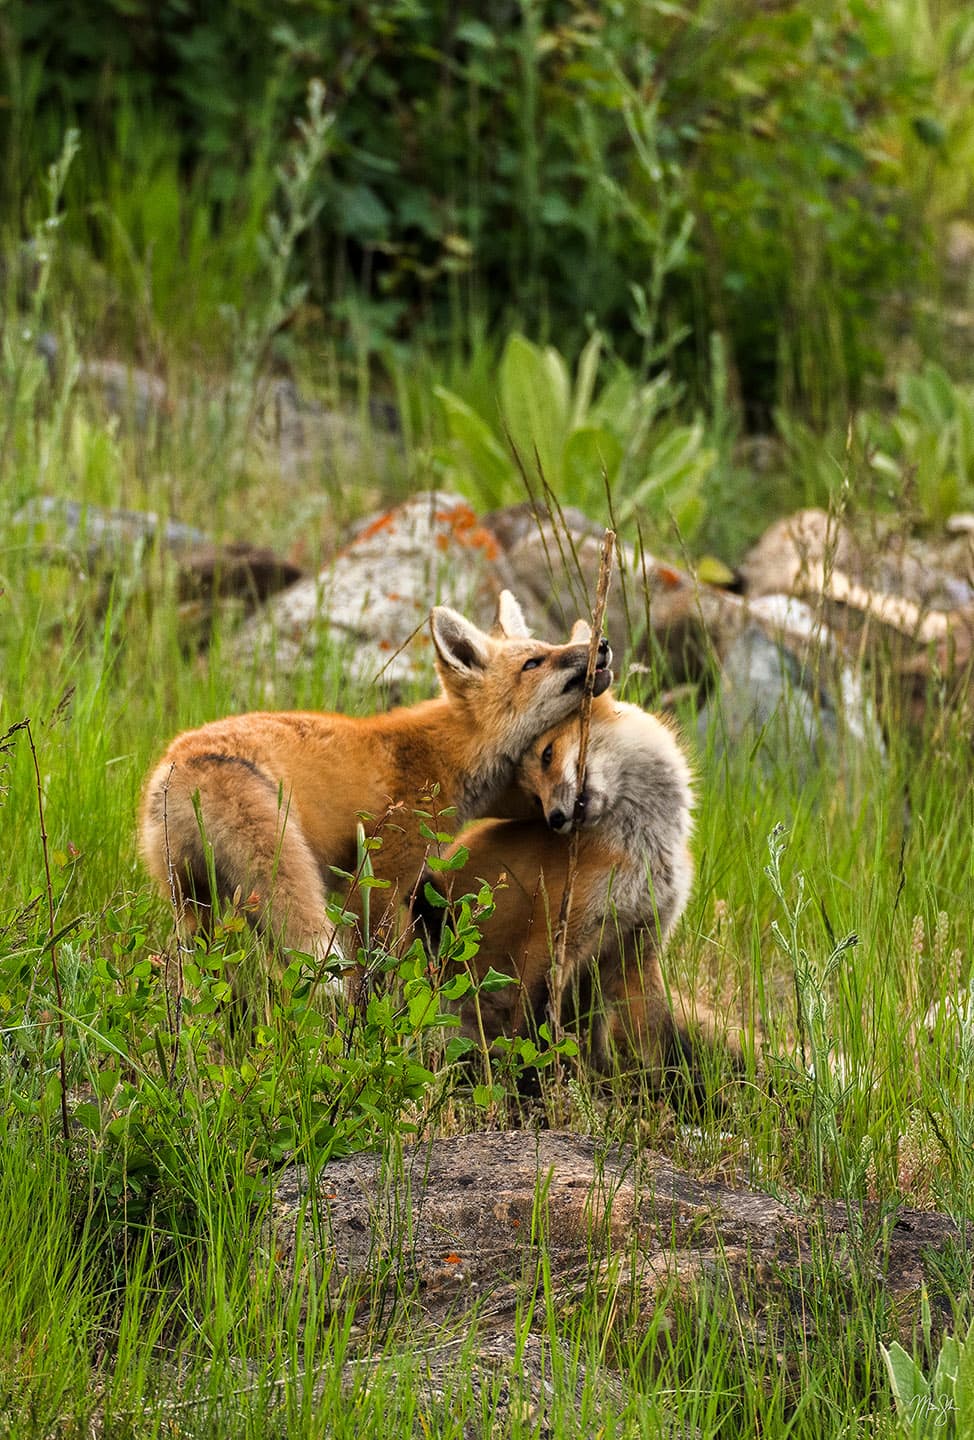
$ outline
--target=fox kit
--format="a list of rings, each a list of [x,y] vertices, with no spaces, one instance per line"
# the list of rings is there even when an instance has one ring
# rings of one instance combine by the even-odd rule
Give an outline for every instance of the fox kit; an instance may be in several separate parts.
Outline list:
[[[428,847],[415,810],[429,811],[431,794],[438,811],[456,807],[447,824],[453,828],[489,811],[513,778],[521,756],[539,733],[579,708],[588,654],[587,644],[550,645],[532,639],[513,595],[502,592],[494,632],[485,633],[451,609],[437,606],[429,617],[442,693],[437,699],[367,718],[316,712],[255,713],[218,720],[176,737],[148,779],[141,807],[138,839],[143,860],[161,889],[189,907],[190,918],[205,924],[212,905],[238,892],[251,896],[256,923],[272,940],[321,958],[339,951],[326,913],[327,893],[339,884],[331,869],[356,870],[358,825],[364,812],[367,833],[381,834],[382,846],[371,855],[374,874],[391,885],[390,903],[408,898],[423,867]],[[595,689],[603,692],[611,682],[608,645],[601,642]],[[444,829],[438,815],[432,828]]]
[[[580,721],[575,716],[548,731],[532,744],[520,765],[519,782],[540,809],[539,818],[530,822],[487,820],[467,829],[460,841],[470,852],[463,871],[451,880],[454,894],[471,888],[472,876],[494,883],[505,872],[506,884],[494,890],[494,914],[485,921],[476,966],[481,975],[490,967],[515,975],[516,983],[479,998],[480,1016],[465,1012],[464,1028],[474,1036],[480,1023],[488,1041],[544,1019],[555,933],[568,877],[569,844],[564,836],[579,824],[578,865],[566,945],[566,995],[575,992],[586,1023],[591,1008],[591,1060],[605,1070],[619,1054],[632,1056],[658,1081],[688,1052],[689,1034],[669,1010],[659,964],[659,951],[687,902],[694,872],[690,851],[692,789],[689,765],[673,731],[658,718],[607,693],[593,704],[584,790],[578,788]]]

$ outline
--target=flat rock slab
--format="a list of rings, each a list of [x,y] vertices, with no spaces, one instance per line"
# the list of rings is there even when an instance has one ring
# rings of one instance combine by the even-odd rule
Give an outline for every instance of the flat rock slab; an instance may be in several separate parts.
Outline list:
[[[658,1306],[705,1285],[731,1291],[756,1334],[764,1334],[785,1305],[796,1322],[810,1327],[801,1291],[827,1258],[832,1274],[885,1289],[900,1315],[914,1316],[924,1284],[934,1293],[937,1256],[957,1241],[956,1226],[942,1215],[904,1210],[880,1222],[825,1202],[809,1211],[748,1187],[704,1182],[680,1171],[660,1155],[605,1145],[570,1133],[523,1131],[456,1136],[404,1151],[398,1168],[366,1154],[328,1164],[314,1194],[321,1224],[303,1227],[310,1194],[308,1172],[299,1166],[276,1175],[272,1217],[275,1250],[283,1265],[293,1265],[299,1229],[305,1234],[302,1266],[313,1265],[335,1294],[362,1281],[365,1309],[403,1302],[434,1332],[477,1303],[478,1325],[495,1334],[510,1333],[518,1306],[534,1292],[542,1259],[549,1269],[556,1310],[565,1311],[594,1284],[617,1295],[622,1276],[631,1308],[648,1320]]]

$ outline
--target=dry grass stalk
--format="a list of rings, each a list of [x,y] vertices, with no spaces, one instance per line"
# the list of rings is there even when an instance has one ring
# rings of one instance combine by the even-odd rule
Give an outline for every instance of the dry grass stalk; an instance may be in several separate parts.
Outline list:
[[[581,796],[584,789],[598,647],[602,632],[611,575],[616,536],[615,531],[607,529],[603,539],[595,604],[592,614],[592,629],[580,716],[580,735],[577,780],[577,796]],[[570,836],[566,887],[563,894],[553,948],[554,955],[549,977],[549,1014],[551,1033],[556,1043],[561,1037],[561,1013],[565,987],[568,979],[566,960],[568,932],[576,882],[580,833],[577,822],[579,818],[577,798],[575,823]]]

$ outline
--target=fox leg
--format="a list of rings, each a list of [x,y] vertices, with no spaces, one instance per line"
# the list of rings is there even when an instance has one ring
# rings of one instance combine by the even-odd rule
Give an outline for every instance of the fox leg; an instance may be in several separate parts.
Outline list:
[[[322,959],[338,950],[334,925],[328,920],[322,871],[296,817],[272,780],[250,761],[231,756],[193,758],[181,764],[160,766],[149,785],[142,816],[141,846],[148,868],[164,892],[174,889],[177,901],[188,905],[203,930],[208,929],[215,908],[238,893],[253,904],[256,926],[275,942]]]
[[[738,1036],[723,1032],[708,1004],[678,989],[667,996],[657,956],[646,939],[643,945],[630,947],[636,951],[621,962],[617,954],[600,975],[605,1012],[601,1060],[612,1055],[634,1058],[656,1089],[664,1089],[689,1078],[691,1097],[695,1104],[702,1104],[708,1091],[703,1078],[709,1073],[734,1074],[743,1069],[743,1055]],[[719,1095],[710,1097],[719,1104]]]

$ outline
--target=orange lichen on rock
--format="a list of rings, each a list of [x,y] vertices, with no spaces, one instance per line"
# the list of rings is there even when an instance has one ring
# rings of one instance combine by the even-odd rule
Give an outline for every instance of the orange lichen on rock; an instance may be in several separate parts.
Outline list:
[[[495,560],[501,551],[495,536],[488,529],[481,525],[474,511],[469,506],[459,506],[452,510],[437,512],[436,520],[448,524],[457,543],[467,548],[481,549],[488,560]],[[445,548],[446,536],[444,542],[441,548]]]
[[[370,539],[375,535],[394,527],[395,519],[395,510],[390,510],[378,516],[363,530],[355,536],[355,542]]]

